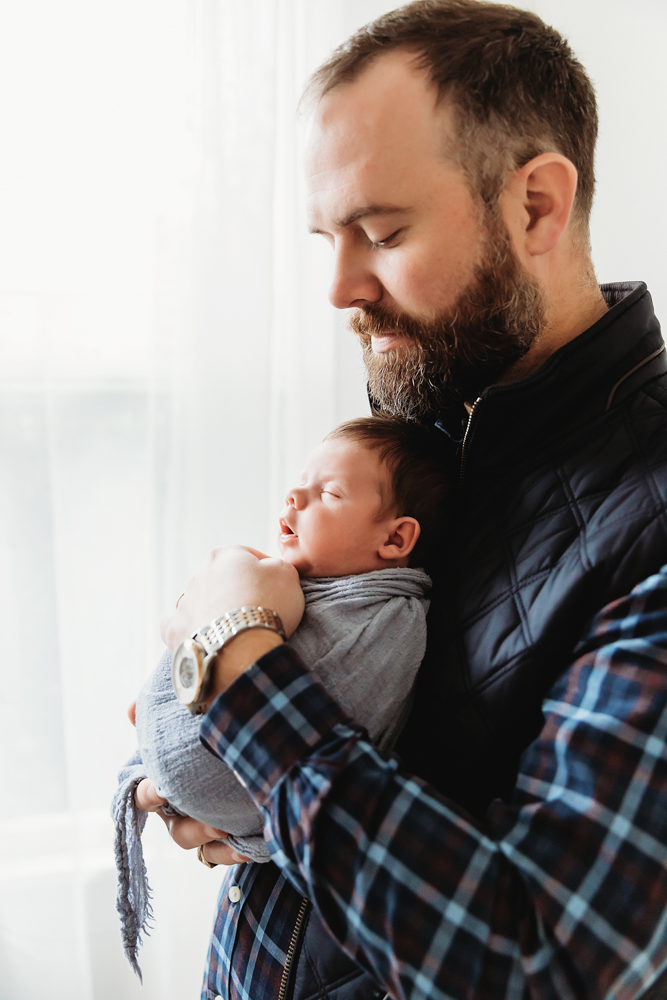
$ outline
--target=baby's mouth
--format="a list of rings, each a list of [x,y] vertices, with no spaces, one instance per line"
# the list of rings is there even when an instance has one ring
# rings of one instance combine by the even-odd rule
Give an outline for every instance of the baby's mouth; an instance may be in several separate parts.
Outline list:
[[[297,537],[295,533],[283,518],[280,518],[279,523],[280,525],[281,537]]]

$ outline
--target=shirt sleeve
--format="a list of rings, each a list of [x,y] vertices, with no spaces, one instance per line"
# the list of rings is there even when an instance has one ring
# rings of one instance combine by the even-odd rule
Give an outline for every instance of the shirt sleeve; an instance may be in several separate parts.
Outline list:
[[[577,659],[552,688],[543,705],[545,724],[539,737],[523,754],[513,801],[494,801],[483,825],[474,825],[461,809],[415,777],[402,772],[396,759],[383,759],[286,646],[273,650],[247,671],[215,701],[202,724],[202,739],[240,778],[263,810],[272,857],[299,889],[314,901],[337,940],[396,998],[576,1000],[595,998],[629,1000],[656,980],[667,961],[667,573],[667,567],[601,611],[577,651]]]

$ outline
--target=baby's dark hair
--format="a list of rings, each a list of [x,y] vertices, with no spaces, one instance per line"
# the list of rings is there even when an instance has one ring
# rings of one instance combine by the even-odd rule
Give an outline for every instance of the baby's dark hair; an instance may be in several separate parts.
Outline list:
[[[328,434],[325,440],[343,438],[354,440],[378,452],[381,460],[391,471],[392,494],[381,498],[380,518],[389,515],[414,517],[420,524],[420,536],[410,556],[409,565],[415,567],[420,566],[429,571],[437,558],[443,531],[443,525],[452,479],[434,445],[433,432],[394,417],[377,416],[351,420],[341,424]]]

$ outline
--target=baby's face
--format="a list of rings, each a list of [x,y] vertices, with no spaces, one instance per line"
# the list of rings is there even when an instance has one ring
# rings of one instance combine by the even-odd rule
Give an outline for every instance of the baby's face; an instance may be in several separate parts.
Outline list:
[[[377,452],[355,441],[344,438],[335,438],[324,442],[309,456],[299,485],[287,493],[285,509],[280,519],[279,545],[281,557],[294,565],[303,577],[339,576],[362,573],[382,568],[388,564],[377,554],[385,539],[394,514],[379,520],[383,492],[389,496],[391,483],[389,471],[379,460]]]

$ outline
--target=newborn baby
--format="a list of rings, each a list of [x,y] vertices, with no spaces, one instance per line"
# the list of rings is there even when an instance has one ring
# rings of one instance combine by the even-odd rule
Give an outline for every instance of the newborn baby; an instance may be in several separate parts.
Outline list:
[[[333,430],[308,459],[300,485],[289,491],[280,521],[279,552],[300,574],[305,600],[304,616],[289,643],[354,721],[364,726],[380,750],[390,750],[408,715],[410,692],[426,647],[426,614],[431,581],[424,569],[433,560],[447,487],[441,464],[431,455],[426,432],[389,418],[369,418],[348,422]],[[139,695],[136,708],[138,750],[121,773],[113,810],[117,827],[116,850],[120,876],[118,907],[122,915],[125,950],[136,969],[136,945],[148,899],[139,839],[146,814],[137,811],[131,798],[139,780],[149,776],[171,809],[228,832],[229,845],[257,862],[270,859],[262,834],[262,816],[244,787],[199,742],[199,720],[177,702],[171,683],[171,655],[167,652]]]

